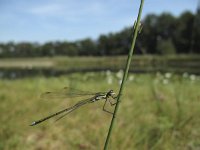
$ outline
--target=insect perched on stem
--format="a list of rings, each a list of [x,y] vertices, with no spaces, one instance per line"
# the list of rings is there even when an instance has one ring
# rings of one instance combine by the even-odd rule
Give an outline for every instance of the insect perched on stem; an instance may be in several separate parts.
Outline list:
[[[103,111],[113,114],[113,113],[105,109],[106,102],[109,101],[110,105],[112,106],[116,104],[117,103],[113,103],[109,98],[116,99],[115,94],[112,89],[107,92],[100,92],[96,93],[86,92],[70,88],[66,87],[62,90],[58,92],[47,92],[41,95],[42,98],[50,98],[48,99],[55,98],[71,98],[85,96],[91,96],[91,97],[80,101],[74,105],[70,107],[59,111],[53,114],[39,120],[32,122],[33,123],[29,126],[33,126],[43,122],[51,118],[62,114],[56,121],[62,118],[71,112],[82,106],[86,104],[95,102],[101,100],[105,100],[103,107]]]

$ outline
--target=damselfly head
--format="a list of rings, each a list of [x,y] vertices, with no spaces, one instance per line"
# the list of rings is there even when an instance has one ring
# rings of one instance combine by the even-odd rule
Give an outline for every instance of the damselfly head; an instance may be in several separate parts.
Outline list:
[[[115,94],[113,90],[110,90],[108,93],[109,96],[114,96]]]

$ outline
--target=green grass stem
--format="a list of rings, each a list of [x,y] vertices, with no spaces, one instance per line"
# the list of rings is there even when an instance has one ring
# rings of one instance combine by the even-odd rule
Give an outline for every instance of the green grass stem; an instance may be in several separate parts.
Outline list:
[[[131,48],[129,52],[126,64],[126,66],[122,81],[118,95],[117,100],[117,101],[114,111],[112,119],[110,125],[106,140],[104,146],[104,150],[107,150],[108,146],[108,145],[114,124],[117,113],[119,106],[120,99],[123,92],[124,87],[128,74],[131,61],[136,40],[139,28],[141,15],[143,6],[144,0],[141,0],[139,11],[137,18],[136,25],[134,29],[134,34],[131,46]]]

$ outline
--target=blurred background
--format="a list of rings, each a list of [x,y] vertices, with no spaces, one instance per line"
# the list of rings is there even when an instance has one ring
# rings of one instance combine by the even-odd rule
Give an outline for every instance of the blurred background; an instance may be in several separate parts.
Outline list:
[[[93,92],[106,91],[110,89],[118,91],[123,74],[127,55],[130,48],[133,36],[133,24],[137,17],[140,1],[129,0],[125,1],[115,0],[87,0],[83,1],[73,0],[41,0],[40,2],[31,0],[27,1],[23,0],[0,0],[0,7],[0,111],[1,115],[0,136],[0,149],[8,150],[14,149],[102,149],[110,121],[112,116],[101,111],[103,102],[88,105],[73,113],[60,121],[55,123],[53,119],[48,122],[35,127],[29,127],[30,122],[72,105],[77,101],[70,101],[66,98],[60,99],[62,88],[66,86]],[[138,36],[128,79],[113,135],[110,145],[110,149],[188,149],[192,150],[200,149],[200,121],[199,117],[200,96],[199,92],[200,86],[200,0],[177,0],[173,1],[145,0],[142,17],[142,31]],[[42,100],[40,94],[47,91],[58,91],[58,98]],[[110,110],[114,109],[107,106]]]
[[[1,22],[0,27],[0,59],[1,77],[16,77],[24,75],[31,75],[41,73],[47,75],[62,74],[67,72],[82,71],[106,70],[109,69],[115,71],[124,68],[120,65],[126,60],[123,56],[127,54],[130,48],[133,32],[132,28],[137,16],[139,1],[127,1],[123,4],[119,1],[86,1],[82,2],[74,1],[56,1],[44,0],[39,3],[34,1],[24,1],[22,0],[17,2],[13,1],[1,1],[1,12],[0,16]],[[161,1],[152,0],[145,2],[142,18],[143,30],[138,38],[134,54],[140,56],[136,59],[130,71],[139,72],[153,72],[160,71],[164,72],[169,71],[180,73],[186,72],[199,74],[199,52],[200,44],[199,40],[200,36],[200,18],[200,2],[196,0],[188,1]],[[93,63],[88,63],[89,59],[93,59]],[[114,4],[119,2],[120,6]],[[121,60],[114,60],[118,57]],[[58,67],[63,69],[58,70]],[[77,64],[72,66],[71,64]]]

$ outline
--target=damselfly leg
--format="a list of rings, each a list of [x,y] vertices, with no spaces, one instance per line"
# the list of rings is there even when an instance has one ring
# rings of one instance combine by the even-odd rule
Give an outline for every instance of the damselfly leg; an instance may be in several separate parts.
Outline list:
[[[114,113],[107,110],[106,109],[105,107],[107,102],[109,101],[111,107],[112,106],[116,105],[117,102],[114,103],[111,101],[112,100],[107,97],[104,103],[103,107],[103,111],[107,112],[108,113],[112,114]],[[117,97],[114,97],[112,94],[111,98],[115,100],[116,100]]]
[[[106,104],[108,100],[109,99],[106,99],[103,106],[103,111],[107,112],[108,113],[113,115],[113,112],[111,112],[105,109]],[[112,104],[111,106],[113,106]]]

